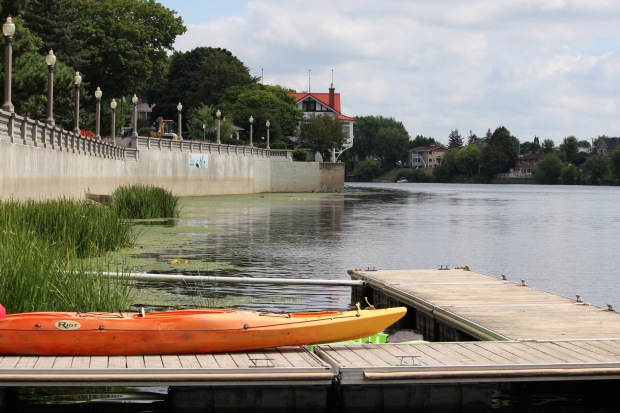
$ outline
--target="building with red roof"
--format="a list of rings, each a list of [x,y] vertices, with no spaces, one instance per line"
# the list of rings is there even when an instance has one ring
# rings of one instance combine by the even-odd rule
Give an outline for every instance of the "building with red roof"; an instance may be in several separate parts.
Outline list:
[[[353,126],[356,119],[342,114],[341,111],[341,102],[340,93],[336,93],[332,83],[329,89],[329,93],[295,93],[289,92],[290,95],[295,96],[296,100],[296,108],[304,110],[306,118],[313,115],[329,115],[341,120],[344,122],[343,130],[348,138],[343,148],[335,148],[335,153],[334,160],[337,160],[342,153],[353,145]]]

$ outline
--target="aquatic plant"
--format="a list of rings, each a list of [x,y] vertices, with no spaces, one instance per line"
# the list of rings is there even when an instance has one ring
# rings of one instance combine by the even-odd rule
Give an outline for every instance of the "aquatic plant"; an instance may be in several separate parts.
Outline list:
[[[116,189],[112,195],[112,206],[116,211],[119,217],[131,219],[144,219],[175,218],[180,215],[179,202],[179,197],[174,196],[171,191],[166,190],[162,188],[137,184],[138,185],[122,186]]]

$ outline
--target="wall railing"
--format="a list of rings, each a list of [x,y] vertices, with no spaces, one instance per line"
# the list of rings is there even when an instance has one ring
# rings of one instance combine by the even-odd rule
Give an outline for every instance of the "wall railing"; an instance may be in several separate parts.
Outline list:
[[[153,150],[194,153],[219,154],[226,154],[263,157],[271,157],[292,158],[293,150],[267,149],[254,147],[237,145],[230,145],[187,140],[174,140],[162,138],[146,137],[132,138],[131,148],[139,150]]]
[[[114,145],[82,136],[71,131],[67,131],[55,126],[51,126],[43,122],[0,110],[0,140],[18,144],[43,148],[58,151],[125,161],[138,161],[137,150],[132,148],[124,148]]]

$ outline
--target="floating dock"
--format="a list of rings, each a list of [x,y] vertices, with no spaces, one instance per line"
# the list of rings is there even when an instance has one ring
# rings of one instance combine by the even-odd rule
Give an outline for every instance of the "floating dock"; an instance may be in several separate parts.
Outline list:
[[[369,302],[378,308],[406,306],[409,312],[395,327],[417,329],[431,342],[391,344],[314,345],[314,353],[302,347],[287,347],[233,353],[160,356],[68,357],[0,356],[0,385],[6,388],[22,386],[169,386],[175,412],[233,411],[246,412],[323,412],[333,408],[356,413],[371,412],[449,410],[490,410],[493,390],[520,386],[519,391],[542,385],[550,386],[559,383],[558,392],[566,393],[568,385],[598,401],[615,398],[620,377],[620,315],[610,307],[605,309],[585,303],[577,295],[574,299],[531,288],[522,279],[515,282],[461,269],[402,271],[349,270],[350,278],[363,282],[352,289],[353,302]]]

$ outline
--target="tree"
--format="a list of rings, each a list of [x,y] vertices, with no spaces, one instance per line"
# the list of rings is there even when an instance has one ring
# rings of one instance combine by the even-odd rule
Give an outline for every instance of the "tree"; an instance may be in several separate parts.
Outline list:
[[[340,148],[347,142],[347,137],[343,131],[343,121],[331,116],[327,114],[321,115],[312,114],[306,121],[301,123],[300,128],[300,135],[297,142],[302,147],[312,149],[318,151],[322,156],[324,160],[331,159],[331,151],[335,148]]]
[[[477,171],[480,165],[480,152],[476,146],[472,144],[460,150],[456,153],[454,161],[455,161],[457,168],[463,173],[467,173],[469,177],[475,171]]]
[[[88,51],[87,66],[75,68],[82,73],[85,82],[89,82],[93,89],[99,86],[106,96],[117,97],[130,95],[142,89],[149,80],[161,78],[167,73],[170,61],[167,53],[173,50],[173,45],[177,36],[187,31],[180,17],[175,17],[175,12],[152,0],[74,0],[83,18],[80,35],[85,39],[85,46]],[[85,90],[85,94],[90,96],[94,90]]]
[[[564,165],[561,159],[555,154],[550,154],[538,162],[538,164],[534,172],[534,176],[537,181],[544,184],[553,184],[557,183],[559,179]]]
[[[487,143],[491,146],[498,148],[504,153],[505,157],[503,157],[504,163],[500,169],[496,173],[507,172],[514,164],[514,160],[517,156],[518,148],[518,140],[513,136],[511,134],[509,130],[503,126],[499,126],[493,133]],[[497,161],[501,158],[493,157],[493,161]],[[515,146],[515,140],[517,144]],[[485,166],[486,168],[486,161]]]
[[[609,158],[610,168],[612,173],[615,178],[620,178],[620,146],[618,146],[610,153]]]
[[[579,183],[579,173],[575,165],[567,165],[562,168],[560,178],[562,183],[568,185],[572,184]]]
[[[554,149],[555,148],[555,144],[553,140],[551,139],[545,139],[541,147],[541,152],[544,153],[551,153]]]
[[[441,165],[438,165],[433,168],[432,169],[433,176],[437,182],[451,182],[458,171],[457,165],[455,160],[456,156],[459,151],[457,148],[453,150],[449,150],[444,153],[444,157]]]
[[[14,17],[19,16],[20,12],[27,6],[29,0],[0,0],[0,16],[2,20],[2,23],[4,23],[9,15]]]
[[[578,141],[576,137],[572,136],[567,136],[569,137],[565,137],[562,144],[560,144],[560,150],[566,153],[566,157],[569,161],[573,161],[573,160],[579,151]]]
[[[410,141],[408,145],[408,149],[412,149],[417,147],[434,145],[439,146],[439,144],[434,138],[430,137],[425,137],[422,135],[417,135],[414,139]],[[357,140],[357,135],[356,138]]]
[[[483,164],[483,173],[488,179],[492,179],[497,174],[506,171],[506,165],[511,161],[504,152],[502,147],[493,145],[487,145],[481,152],[481,160]]]
[[[406,148],[409,140],[407,135],[403,134],[399,128],[393,127],[380,128],[373,139],[374,153],[381,160],[382,168],[385,170],[390,169],[396,166],[396,162],[403,159],[407,156]]]
[[[215,114],[216,110],[209,106],[202,104],[197,107],[190,109],[187,113],[187,129],[189,138],[196,140],[208,139],[212,141],[217,141],[217,130],[205,133],[203,126],[204,124],[206,129],[217,125],[217,120]],[[233,132],[232,121],[228,119],[220,121],[220,139],[222,142],[227,141],[230,136]]]
[[[402,122],[398,121],[391,117],[377,116],[356,116],[357,121],[354,124],[354,134],[355,138],[351,150],[353,154],[357,155],[360,159],[364,159],[370,156],[379,158],[378,150],[375,145],[379,142],[377,139],[377,135],[380,129],[385,128],[397,128],[403,136],[409,140],[409,135]]]
[[[590,142],[589,142],[586,140],[581,140],[577,142],[578,147],[583,148],[590,148],[591,146]]]
[[[595,155],[588,158],[584,166],[584,172],[587,178],[587,182],[590,184],[596,185],[601,178],[602,180],[604,176],[609,173],[609,161],[607,157],[602,155]]]
[[[276,86],[257,84],[251,84],[246,86],[231,86],[224,94],[219,104],[222,113],[233,118],[235,122],[241,124],[251,117],[257,118],[254,130],[259,136],[266,136],[266,120],[271,122],[270,135],[272,142],[284,140],[288,136],[294,136],[303,118],[303,111],[295,107],[295,97],[288,94],[288,91],[280,86]]]
[[[449,138],[448,147],[451,149],[459,149],[463,147],[463,139],[458,130],[459,129],[455,129],[449,134]]]
[[[481,140],[470,130],[467,144],[468,146],[473,144],[474,145],[475,145],[479,144]]]
[[[368,158],[364,160],[359,162],[355,166],[354,173],[359,181],[364,182],[369,182],[381,175],[381,169],[374,159]]]

